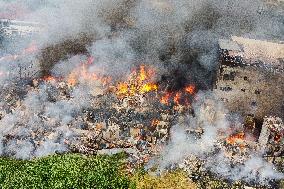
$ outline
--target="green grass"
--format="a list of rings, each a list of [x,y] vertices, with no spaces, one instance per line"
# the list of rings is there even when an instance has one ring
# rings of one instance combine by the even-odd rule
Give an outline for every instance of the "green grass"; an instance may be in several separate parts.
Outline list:
[[[30,161],[9,159],[7,158],[0,158],[0,188],[18,188],[16,189],[25,188],[34,188],[38,189],[45,188],[59,189],[78,188],[114,189],[119,188],[128,188],[130,182],[128,178],[121,170],[123,154],[120,154],[112,156],[91,156],[87,157],[79,154],[66,154],[64,155],[55,155]]]

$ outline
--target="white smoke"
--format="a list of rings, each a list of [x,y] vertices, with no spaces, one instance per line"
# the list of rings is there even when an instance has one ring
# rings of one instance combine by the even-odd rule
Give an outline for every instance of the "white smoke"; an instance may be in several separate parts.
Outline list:
[[[9,141],[6,145],[1,147],[1,154],[12,155],[18,158],[30,158],[34,156],[42,156],[57,152],[68,151],[66,140],[71,140],[76,135],[69,126],[72,121],[74,122],[76,118],[80,113],[82,109],[90,106],[90,101],[88,91],[86,87],[81,91],[75,90],[71,95],[75,96],[70,100],[59,100],[53,103],[49,101],[48,92],[50,86],[46,85],[42,85],[38,90],[39,91],[32,90],[28,93],[21,106],[17,107],[10,113],[5,116],[0,122],[0,128],[1,138],[7,135],[11,135],[15,138]]]
[[[240,128],[241,124],[240,119],[238,123],[233,123],[224,115],[228,114],[220,101],[216,100],[210,92],[204,93],[200,92],[197,96],[198,101],[193,104],[195,108],[195,117],[190,116],[186,123],[182,123],[171,128],[171,135],[169,144],[164,147],[159,162],[159,169],[162,170],[169,166],[177,163],[180,164],[188,157],[194,155],[205,161],[204,166],[220,176],[233,180],[242,180],[250,183],[251,182],[263,184],[267,184],[272,179],[280,179],[284,178],[284,175],[276,170],[273,164],[267,162],[262,156],[260,152],[253,151],[249,152],[249,157],[241,156],[235,157],[241,161],[243,157],[244,163],[232,163],[231,157],[225,154],[223,150],[219,151],[218,141],[226,139],[224,137],[229,136],[231,132],[236,131]],[[204,129],[201,138],[197,139],[191,135],[187,134],[186,130],[196,128],[200,127]],[[234,125],[234,130],[230,128]]]

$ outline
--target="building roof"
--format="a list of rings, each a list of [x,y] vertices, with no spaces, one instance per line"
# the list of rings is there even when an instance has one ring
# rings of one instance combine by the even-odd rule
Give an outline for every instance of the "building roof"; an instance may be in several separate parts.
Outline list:
[[[223,50],[227,49],[225,50],[236,51],[241,52],[242,50],[238,43],[235,42],[235,41],[224,39],[219,39],[219,45],[220,49],[225,49]]]
[[[273,62],[278,59],[283,59],[284,57],[284,44],[281,43],[271,42],[263,40],[258,40],[240,37],[234,36],[233,35],[232,39],[234,42],[242,46],[243,47],[244,55],[247,59],[259,59],[265,61]]]
[[[220,39],[219,42],[219,46],[221,49],[225,49],[230,51],[237,52],[237,53],[241,52],[243,59],[242,63],[245,64],[249,65],[253,65],[265,68],[271,69],[275,71],[279,71],[283,72],[284,70],[284,43],[282,42],[272,42],[263,40],[259,40],[233,36],[230,40]]]

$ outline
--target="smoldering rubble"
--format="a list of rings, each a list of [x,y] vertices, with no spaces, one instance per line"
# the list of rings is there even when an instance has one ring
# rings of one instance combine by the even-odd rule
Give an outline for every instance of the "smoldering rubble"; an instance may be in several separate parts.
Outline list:
[[[160,159],[158,159],[159,170],[161,171],[172,166],[179,167],[186,170],[193,179],[197,175],[205,174],[208,169],[217,174],[231,180],[243,180],[249,183],[255,183],[268,184],[273,179],[279,179],[283,178],[283,174],[277,170],[271,161],[267,162],[267,159],[263,157],[269,147],[265,144],[255,142],[251,139],[238,138],[238,136],[233,134],[244,130],[246,126],[241,123],[241,118],[235,115],[232,115],[225,111],[223,105],[211,94],[202,93],[197,96],[201,99],[192,106],[195,107],[195,116],[187,118],[185,122],[171,128],[171,135],[169,144],[162,150]],[[276,118],[266,118],[272,121]]]

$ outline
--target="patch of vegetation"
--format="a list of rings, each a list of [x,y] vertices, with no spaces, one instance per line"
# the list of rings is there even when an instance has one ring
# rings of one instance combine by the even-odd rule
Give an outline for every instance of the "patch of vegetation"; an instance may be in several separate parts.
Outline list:
[[[56,189],[65,188],[63,189],[72,188],[80,189],[79,188],[113,189],[120,188],[128,188],[130,183],[129,179],[121,169],[124,157],[123,154],[119,154],[112,156],[85,156],[77,154],[67,154],[63,155],[55,155],[30,161],[22,160],[17,160],[5,158],[0,158],[0,188],[40,188],[51,188]]]
[[[132,178],[131,188],[134,189],[134,188],[139,189],[196,189],[197,185],[189,179],[188,178],[185,172],[184,172],[180,170],[176,170],[178,171],[170,172],[166,173],[161,176],[158,176],[152,175],[143,171],[138,171]]]

